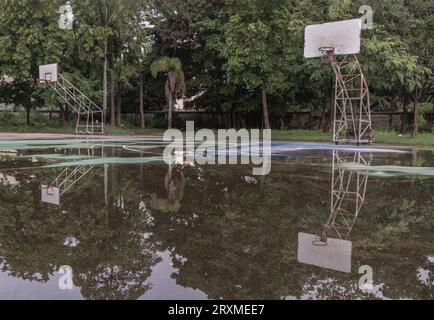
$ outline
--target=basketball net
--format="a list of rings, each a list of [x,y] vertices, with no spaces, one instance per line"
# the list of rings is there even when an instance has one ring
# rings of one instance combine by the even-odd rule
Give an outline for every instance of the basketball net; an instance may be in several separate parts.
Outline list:
[[[332,62],[334,58],[334,54],[335,48],[333,47],[321,47],[317,49],[321,52],[322,55],[321,60],[324,63],[330,63]]]

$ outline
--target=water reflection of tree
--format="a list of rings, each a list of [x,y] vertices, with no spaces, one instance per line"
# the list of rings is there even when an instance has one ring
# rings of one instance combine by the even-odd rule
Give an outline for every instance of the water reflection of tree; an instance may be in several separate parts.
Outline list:
[[[147,240],[149,231],[149,214],[146,209],[140,206],[141,197],[132,181],[118,181],[118,188],[109,194],[109,211],[97,210],[100,206],[104,209],[104,204],[100,202],[95,203],[93,208],[87,216],[87,226],[81,229],[80,239],[84,239],[79,247],[87,248],[87,254],[97,255],[86,264],[82,263],[74,270],[78,277],[77,284],[81,287],[82,293],[86,298],[97,299],[137,299],[151,287],[146,282],[151,273],[151,269],[159,260],[155,253],[155,245]],[[96,238],[91,236],[98,231],[102,233]],[[98,197],[94,193],[93,198]],[[85,212],[85,208],[79,211]],[[100,226],[99,230],[94,227]],[[81,192],[75,195],[80,196]]]
[[[173,165],[168,165],[167,172],[164,178],[164,186],[166,190],[167,197],[159,198],[156,193],[153,193],[150,201],[150,205],[152,208],[161,212],[169,213],[173,213],[177,212],[180,208],[181,204],[180,203],[184,196],[184,191],[186,180],[183,172],[181,167]]]
[[[290,231],[296,217],[290,213],[296,211],[291,202],[286,201],[289,184],[282,179],[267,179],[266,186],[261,193],[259,185],[245,185],[239,176],[216,175],[206,176],[204,182],[193,182],[204,180],[191,179],[185,193],[188,199],[184,199],[182,211],[171,217],[161,214],[156,214],[158,229],[155,234],[160,235],[167,249],[172,250],[175,267],[179,268],[179,273],[174,276],[179,284],[204,291],[212,298],[246,299],[251,298],[279,298],[289,291],[296,291],[298,286],[299,272],[291,263],[295,258],[295,250],[296,239]],[[281,206],[284,201],[287,205]],[[196,194],[200,190],[200,195]]]
[[[3,205],[0,210],[0,254],[3,258],[2,270],[16,277],[45,283],[62,264],[72,266],[75,285],[79,286],[84,297],[95,299],[110,299],[137,298],[146,292],[150,286],[146,282],[152,268],[159,260],[155,253],[155,246],[147,240],[149,230],[147,218],[148,212],[139,206],[140,196],[134,188],[119,188],[110,192],[109,210],[105,211],[102,174],[97,169],[87,179],[77,186],[74,192],[65,196],[60,207],[39,203],[38,177],[30,180],[25,174],[17,177],[20,184],[16,186],[0,185],[0,200]],[[72,235],[81,243],[76,247],[64,247],[64,239]]]
[[[181,201],[184,195],[185,181],[185,177],[183,171],[178,167],[174,167],[171,165],[168,166],[168,171],[165,178],[165,185],[167,196],[170,201]]]
[[[396,203],[396,193],[383,192],[390,189],[390,183],[384,184],[384,180],[371,180],[370,191],[374,196],[369,196],[363,213],[355,226],[353,242],[357,249],[353,255],[354,264],[353,273],[348,275],[299,264],[296,260],[297,231],[319,230],[327,218],[328,192],[321,191],[328,188],[329,181],[319,181],[309,184],[309,190],[301,190],[299,186],[306,186],[306,182],[295,174],[289,177],[269,176],[262,191],[258,185],[245,185],[233,176],[210,172],[202,179],[190,179],[186,190],[182,208],[178,213],[170,216],[156,213],[156,239],[161,240],[164,247],[172,251],[175,266],[180,271],[173,276],[180,285],[202,290],[212,298],[223,298],[232,299],[278,298],[289,295],[302,296],[310,288],[321,287],[319,298],[338,298],[344,296],[348,298],[375,298],[372,294],[364,293],[358,290],[358,266],[370,264],[376,272],[375,283],[384,283],[385,295],[396,298],[401,297],[424,298],[432,297],[428,287],[417,281],[416,276],[418,267],[424,264],[424,257],[434,245],[433,241],[426,241],[432,229],[433,204],[426,201],[432,193],[432,185],[415,185],[414,194],[425,201],[413,202],[413,209],[403,205],[403,199]],[[320,279],[333,279],[333,283],[329,285],[322,283]],[[403,256],[403,248],[409,249]],[[408,245],[401,242],[410,240]],[[363,246],[371,242],[369,248]]]
[[[174,265],[179,271],[172,275],[179,285],[200,289],[211,298],[264,299],[279,298],[290,295],[300,297],[319,285],[317,298],[341,298],[374,297],[354,289],[360,276],[355,268],[349,275],[299,264],[296,260],[297,232],[302,231],[310,232],[320,230],[328,215],[329,195],[329,180],[299,171],[299,166],[291,171],[274,165],[275,174],[267,177],[262,184],[246,184],[241,178],[246,172],[240,169],[212,167],[202,171],[189,168],[183,169],[186,181],[179,211],[171,213],[150,209],[149,202],[153,193],[167,198],[164,182],[167,172],[165,167],[145,166],[139,178],[135,167],[122,167],[110,172],[109,211],[105,212],[104,205],[102,170],[96,170],[63,199],[61,208],[39,203],[38,175],[34,180],[24,173],[14,175],[21,184],[16,187],[0,185],[0,256],[4,257],[3,269],[17,277],[45,281],[63,264],[73,267],[75,284],[81,288],[83,296],[94,299],[115,298],[137,298],[149,289],[147,280],[152,266],[159,262],[154,252],[169,250],[172,254]],[[421,180],[411,187],[411,178],[393,181],[375,178],[370,180],[366,203],[350,237],[354,245],[353,266],[367,264],[373,266],[375,283],[385,283],[384,294],[389,297],[432,298],[432,288],[417,281],[416,274],[419,267],[429,268],[424,257],[434,246],[432,236],[434,208],[431,201],[433,189],[432,182]],[[81,243],[75,248],[64,247],[63,242],[67,236],[75,236]],[[407,198],[397,200],[397,192]],[[333,279],[332,283],[325,284],[323,279]],[[405,194],[400,189],[407,186]]]

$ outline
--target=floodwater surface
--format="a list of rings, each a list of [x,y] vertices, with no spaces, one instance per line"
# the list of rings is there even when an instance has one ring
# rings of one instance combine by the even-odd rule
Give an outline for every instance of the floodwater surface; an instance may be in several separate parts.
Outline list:
[[[26,140],[0,141],[0,299],[434,299],[434,156],[432,150],[415,150],[392,147],[338,147],[326,144],[273,142],[271,174],[264,176],[252,176],[252,167],[248,165],[197,165],[181,160],[169,167],[162,160],[163,143],[160,138],[127,139],[97,140],[74,139],[66,140]]]

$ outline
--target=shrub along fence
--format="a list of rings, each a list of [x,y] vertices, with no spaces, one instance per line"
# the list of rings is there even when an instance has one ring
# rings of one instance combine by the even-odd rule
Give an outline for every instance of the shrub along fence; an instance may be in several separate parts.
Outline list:
[[[174,127],[185,128],[185,121],[195,121],[195,128],[209,128],[213,129],[224,128],[258,128],[262,127],[262,114],[258,113],[248,113],[248,114],[224,112],[186,111],[179,111],[174,113],[173,117]],[[270,115],[270,124],[273,129],[323,129],[330,125],[330,118],[327,113],[324,118],[311,115],[309,112],[289,112],[282,116]],[[376,112],[371,114],[374,129],[379,130],[385,130],[405,131],[413,129],[414,114],[411,112]],[[159,127],[166,127],[166,112],[145,112],[146,123]],[[424,115],[425,123],[421,129],[432,130],[434,126],[434,113],[427,113]],[[134,124],[138,124],[139,120],[139,115],[135,113],[126,113],[122,115],[122,119]]]
[[[241,113],[221,112],[193,111],[178,111],[173,113],[173,121],[174,127],[185,128],[185,121],[195,121],[195,128],[209,128],[213,129],[224,128],[260,128],[262,123],[262,114],[258,113],[251,113],[245,114]],[[323,129],[330,126],[330,117],[326,114],[323,118],[311,115],[309,112],[289,112],[284,115],[270,115],[270,124],[273,129]],[[412,129],[414,116],[412,112],[374,112],[372,115],[373,126],[375,130],[384,130],[407,131]],[[145,113],[145,122],[147,127],[162,128],[166,127],[166,112],[160,111],[149,111]],[[32,113],[36,119],[54,119],[66,118],[58,111],[37,111]],[[139,113],[122,113],[122,120],[127,125],[139,125]],[[434,113],[425,113],[425,125],[420,129],[425,130],[432,131],[434,127]],[[22,112],[12,112],[2,111],[0,114],[1,123],[6,119],[11,119],[15,116],[21,118]],[[68,119],[73,119],[73,116],[69,116]]]

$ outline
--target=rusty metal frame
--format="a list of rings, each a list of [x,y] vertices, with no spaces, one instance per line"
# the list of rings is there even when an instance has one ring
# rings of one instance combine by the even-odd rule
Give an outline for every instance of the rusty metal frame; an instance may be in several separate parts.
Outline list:
[[[332,66],[335,76],[335,86],[333,134],[333,142],[336,144],[343,144],[348,143],[360,145],[363,144],[369,144],[373,142],[373,135],[372,122],[370,108],[370,100],[369,89],[367,83],[356,55],[335,56],[333,47],[323,47],[318,49],[323,53],[323,60]]]
[[[331,193],[330,215],[327,222],[324,226],[321,237],[322,241],[327,242],[327,237],[332,235],[342,239],[348,239],[356,220],[365,201],[369,171],[371,159],[365,160],[372,155],[365,156],[358,152],[346,152],[334,150],[333,155]]]

